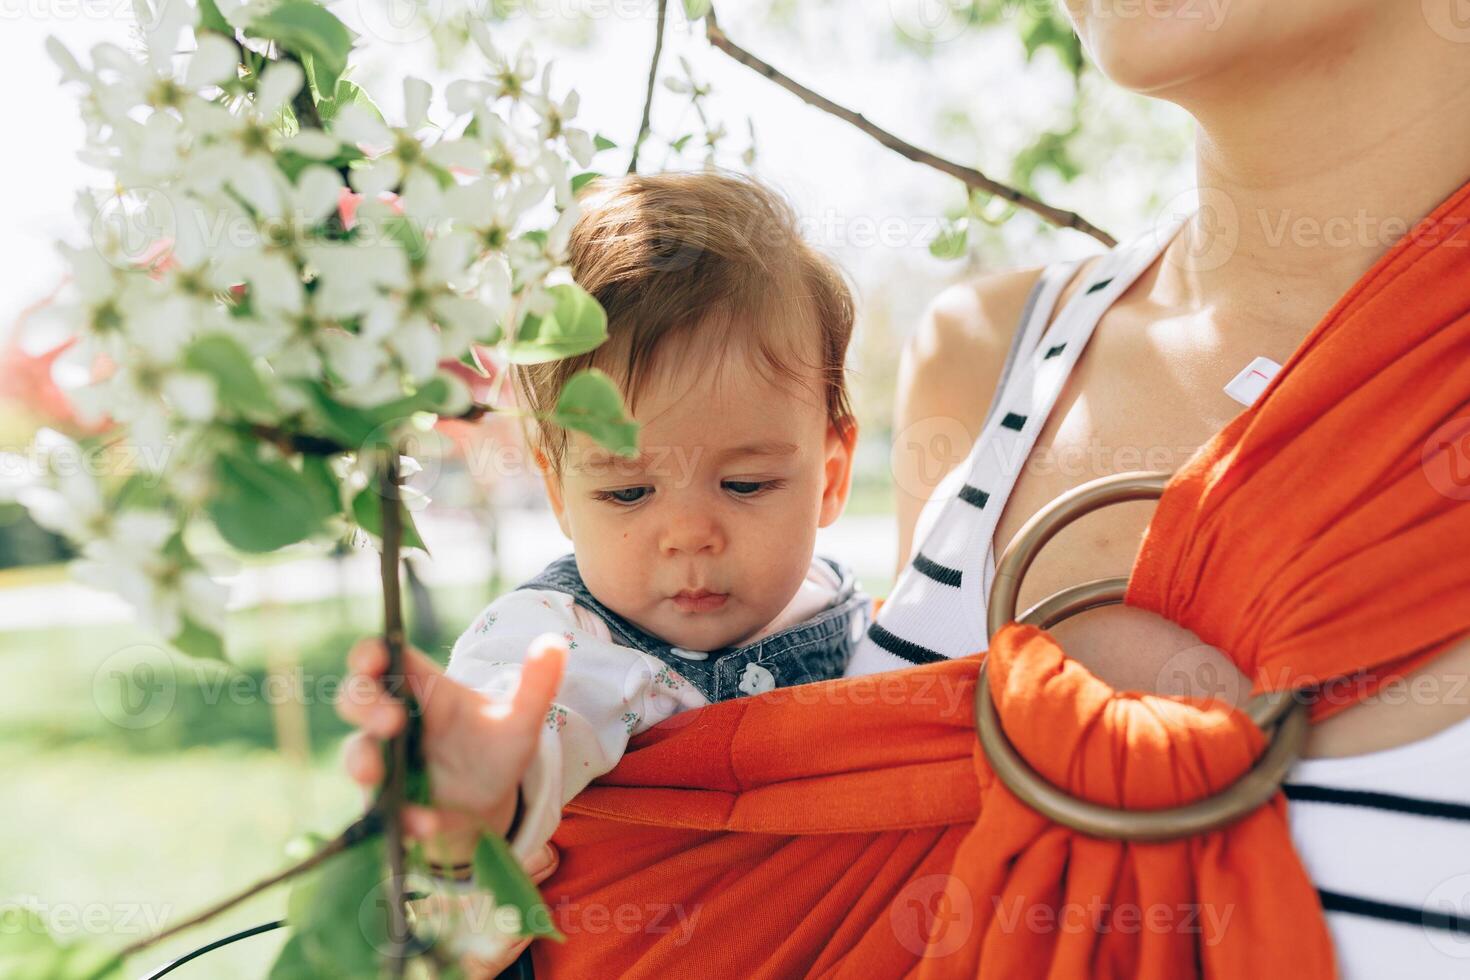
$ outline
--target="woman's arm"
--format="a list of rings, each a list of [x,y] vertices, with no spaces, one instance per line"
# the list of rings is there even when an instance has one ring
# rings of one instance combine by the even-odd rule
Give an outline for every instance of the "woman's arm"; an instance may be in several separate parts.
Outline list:
[[[929,306],[915,331],[907,338],[900,357],[891,461],[896,488],[896,506],[899,527],[898,574],[909,561],[917,519],[938,482],[967,456],[982,425],[997,386],[1006,354],[1027,298],[1042,269],[1038,267],[992,274],[947,288]]]

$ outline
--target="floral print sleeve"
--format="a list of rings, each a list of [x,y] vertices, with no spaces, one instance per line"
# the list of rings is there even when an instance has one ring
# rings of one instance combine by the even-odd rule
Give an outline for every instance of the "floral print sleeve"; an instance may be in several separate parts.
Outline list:
[[[537,756],[522,786],[527,807],[513,848],[527,854],[550,837],[559,821],[561,807],[594,779],[615,767],[630,737],[679,712],[707,704],[697,689],[659,659],[613,642],[603,622],[567,595],[550,590],[520,589],[499,597],[476,617],[452,647],[447,676],[494,697],[506,696],[515,688],[526,651],[533,640],[547,632],[563,636],[570,650],[557,701],[548,711]]]

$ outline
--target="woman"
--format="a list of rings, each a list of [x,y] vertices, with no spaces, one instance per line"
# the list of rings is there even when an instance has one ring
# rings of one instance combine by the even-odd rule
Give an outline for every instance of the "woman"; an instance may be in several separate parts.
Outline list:
[[[1182,105],[1197,121],[1198,212],[1163,216],[1156,233],[1084,262],[991,276],[941,295],[906,350],[897,415],[901,553],[910,559],[853,669],[878,670],[983,650],[988,639],[977,611],[998,555],[1030,516],[1061,493],[1112,471],[1175,468],[1241,410],[1221,389],[1257,356],[1283,365],[1326,311],[1407,229],[1470,177],[1470,127],[1456,124],[1470,108],[1470,29],[1454,19],[1454,0],[1308,0],[1288,5],[1252,0],[1216,11],[1206,5],[1103,7],[1069,1],[1069,13],[1092,58],[1117,84]],[[1464,951],[1419,925],[1382,918],[1385,909],[1411,909],[1433,885],[1470,870],[1470,706],[1461,680],[1470,672],[1469,638],[1414,673],[1416,698],[1357,705],[1315,727],[1291,780],[1326,788],[1325,799],[1292,804],[1292,836],[1317,887],[1358,900],[1328,917],[1340,964],[1349,975],[1459,975]],[[1051,629],[1068,653],[1114,687],[1242,698],[1249,687],[1226,657],[1183,628],[1141,609],[1114,606],[1076,616]],[[1019,609],[1079,581],[1128,574],[1154,505],[1134,503],[1109,507],[1066,529],[1039,557],[1022,584]],[[458,692],[431,699],[427,712],[431,765],[455,765],[457,738],[474,745],[478,729],[539,717],[554,688],[560,660],[554,649],[538,663],[510,720],[489,720]],[[1000,410],[1033,465],[984,465],[982,445],[968,461],[925,456],[932,432],[962,428],[973,439],[992,410]],[[953,548],[955,499],[972,506],[992,548]],[[1037,353],[1043,329],[1059,366],[1046,386],[1017,366],[1001,390],[1002,368]],[[347,713],[378,737],[400,724],[397,707],[361,704]],[[378,779],[377,752],[366,734],[349,748],[349,770],[367,785]],[[1346,787],[1392,795],[1392,807],[1334,804],[1332,790]],[[482,786],[475,797],[439,802],[478,809],[506,797],[508,786]],[[1042,392],[1025,414],[1009,411],[1017,383]],[[353,669],[373,675],[382,657],[368,645],[355,654]],[[420,834],[463,815],[414,813]],[[501,746],[532,735],[528,725],[492,733]]]

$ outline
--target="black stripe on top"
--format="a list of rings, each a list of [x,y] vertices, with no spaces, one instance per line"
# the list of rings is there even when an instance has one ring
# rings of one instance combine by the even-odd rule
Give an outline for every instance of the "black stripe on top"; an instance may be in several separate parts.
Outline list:
[[[1470,805],[1403,796],[1371,791],[1347,790],[1300,784],[1283,784],[1282,791],[1289,800],[1365,807],[1402,813],[1464,821],[1470,821]]]
[[[964,484],[958,494],[960,499],[978,508],[983,509],[988,501],[990,495],[979,488],[969,484]]]
[[[1319,889],[1318,892],[1324,911],[1339,912],[1411,925],[1433,928],[1470,935],[1470,918],[1450,912],[1399,905]]]
[[[1089,286],[1085,293],[1089,294],[1094,293],[1104,288],[1113,281],[1112,276],[1110,278],[1098,281]]]
[[[962,571],[938,563],[919,552],[915,557],[912,563],[914,568],[927,577],[941,584],[958,588],[962,583]]]
[[[869,637],[881,648],[916,665],[939,662],[949,659],[938,653],[920,645],[904,639],[892,633],[879,624],[873,623],[869,629]]]

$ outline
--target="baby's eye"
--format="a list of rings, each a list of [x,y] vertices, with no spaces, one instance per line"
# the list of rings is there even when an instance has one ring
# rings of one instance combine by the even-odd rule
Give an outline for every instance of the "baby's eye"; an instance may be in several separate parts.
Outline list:
[[[768,480],[766,481],[724,481],[723,486],[737,496],[755,496],[773,490],[778,489],[786,483],[782,480]]]
[[[637,486],[604,491],[598,491],[593,495],[596,499],[615,502],[621,504],[631,504],[636,503],[652,492],[652,487]]]

